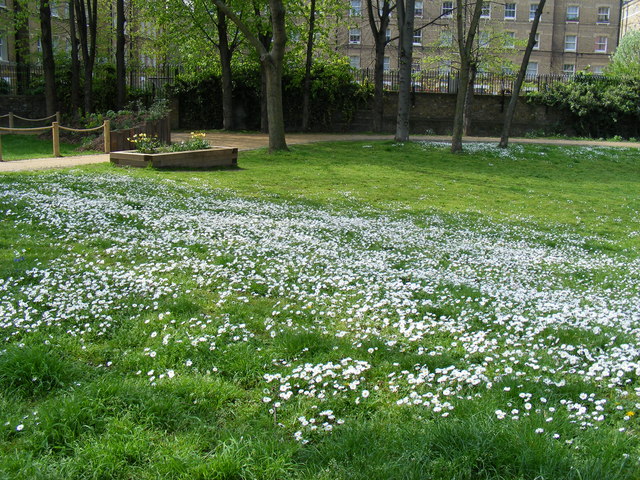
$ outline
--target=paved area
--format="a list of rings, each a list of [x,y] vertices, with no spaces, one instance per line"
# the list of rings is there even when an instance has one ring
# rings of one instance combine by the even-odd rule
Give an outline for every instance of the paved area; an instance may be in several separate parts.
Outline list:
[[[98,154],[52,158],[47,158],[4,162],[0,162],[0,172],[24,171],[71,167],[90,164],[109,162],[109,156],[105,154]],[[260,133],[241,133],[213,132],[207,134],[207,140],[213,145],[238,147],[242,151],[268,147],[268,135]],[[392,140],[394,135],[364,134],[329,134],[315,133],[309,134],[291,133],[286,136],[289,145],[331,141],[356,141],[379,140]],[[622,147],[640,148],[640,142],[613,142],[582,140],[566,140],[513,138],[511,143],[520,143],[593,146]],[[410,137],[415,141],[425,141],[450,142],[451,136],[418,136]],[[497,143],[499,139],[491,137],[466,137],[464,142],[482,142]],[[172,141],[179,141],[189,138],[189,133],[177,132],[172,134]]]

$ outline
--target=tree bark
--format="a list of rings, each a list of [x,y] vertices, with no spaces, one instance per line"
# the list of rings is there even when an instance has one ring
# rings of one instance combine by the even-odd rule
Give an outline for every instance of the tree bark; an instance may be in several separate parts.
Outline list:
[[[76,23],[78,32],[80,39],[80,45],[83,59],[84,69],[84,109],[86,114],[92,112],[92,82],[96,51],[97,17],[97,0],[76,0],[75,4],[76,8]]]
[[[234,126],[233,97],[233,91],[231,65],[232,53],[231,49],[229,45],[227,23],[226,15],[218,6],[217,10],[218,18],[217,24],[218,36],[218,46],[220,57],[222,82],[221,86],[222,90],[223,128],[226,130],[232,130]]]
[[[375,47],[374,80],[373,121],[373,130],[380,133],[383,129],[384,113],[384,57],[387,41],[386,34],[390,21],[390,15],[392,8],[388,0],[384,0],[381,11],[373,6],[373,0],[367,0],[367,14],[371,31],[374,39]],[[377,15],[378,23],[376,20]]]
[[[286,44],[285,12],[283,0],[269,0],[271,23],[273,34],[273,40],[270,45],[271,49],[267,49],[257,34],[222,0],[212,0],[225,13],[230,20],[234,22],[257,51],[264,69],[267,82],[267,107],[269,126],[269,152],[287,150],[285,135],[283,106],[282,101],[282,67]]]
[[[51,25],[51,14],[50,5],[48,0],[40,0],[39,10],[40,18],[42,56],[45,83],[45,94],[47,115],[52,115],[56,113],[57,109],[57,95],[55,81],[55,62],[53,54],[52,32]]]
[[[407,141],[409,137],[411,101],[411,74],[413,41],[415,0],[398,0],[397,4],[398,20],[400,33],[399,42],[399,84],[397,117],[395,141]]]
[[[517,77],[514,83],[513,91],[511,93],[511,97],[505,113],[505,117],[499,147],[503,148],[507,148],[508,146],[511,127],[517,103],[532,51],[535,45],[535,38],[540,20],[546,1],[547,0],[540,0],[532,24],[527,44]]]
[[[116,0],[116,71],[117,93],[117,105],[118,109],[122,109],[126,102],[127,91],[126,90],[126,77],[125,54],[125,15],[124,0]]]
[[[305,73],[303,91],[302,130],[305,131],[309,130],[310,126],[310,103],[311,91],[311,73],[313,58],[313,52],[315,28],[315,14],[316,0],[310,0],[310,8],[309,27],[306,50],[306,54]]]
[[[465,99],[464,109],[463,116],[463,129],[464,135],[470,135],[471,123],[471,111],[475,94],[474,88],[477,72],[478,67],[476,62],[472,62],[470,66],[470,70]]]
[[[17,94],[21,95],[27,92],[30,82],[30,68],[28,59],[29,45],[29,35],[27,13],[23,8],[22,2],[16,0],[13,3],[14,25],[14,38],[15,50],[16,68]]]
[[[71,104],[72,114],[75,119],[78,115],[80,107],[80,67],[78,43],[77,34],[76,36],[75,2],[79,0],[69,0],[69,30],[71,49],[70,55],[71,57]]]
[[[483,0],[476,0],[471,20],[468,31],[465,31],[465,5],[464,0],[456,0],[456,23],[458,35],[458,45],[460,60],[460,72],[458,80],[458,89],[456,101],[451,149],[452,153],[457,153],[462,151],[462,141],[464,125],[464,110],[469,81],[471,65],[471,55],[474,41],[478,28],[480,17],[482,10]]]

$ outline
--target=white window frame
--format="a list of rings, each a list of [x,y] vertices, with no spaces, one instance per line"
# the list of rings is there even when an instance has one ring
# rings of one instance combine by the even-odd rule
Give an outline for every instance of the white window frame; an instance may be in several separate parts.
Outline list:
[[[0,31],[0,61],[5,62],[9,61],[8,56],[8,40],[6,32],[2,31],[1,33]]]
[[[413,40],[412,42],[414,46],[421,46],[422,44],[422,40],[423,36],[422,33],[422,29],[417,29],[419,30],[414,30],[413,35]]]
[[[383,58],[383,71],[385,72],[389,72],[390,70],[390,57],[386,56],[384,57]]]
[[[539,63],[537,62],[529,62],[527,66],[526,75],[528,77],[533,76],[537,76],[539,71]],[[534,70],[533,66],[534,67],[536,68]]]
[[[362,0],[350,0],[350,5],[349,16],[354,17],[358,17],[362,16]]]
[[[566,21],[568,22],[575,23],[579,22],[580,14],[580,6],[578,5],[569,5],[568,7],[567,5],[566,16]]]
[[[533,50],[540,50],[540,33],[536,33],[535,36],[535,43],[533,47]]]
[[[422,0],[417,0],[415,1],[414,12],[414,16],[420,18],[424,17],[424,1]]]
[[[441,16],[445,18],[451,18],[453,15],[453,1],[443,1],[442,4],[441,12]]]
[[[516,32],[514,31],[505,31],[505,47],[508,48],[515,48]]]
[[[565,35],[564,40],[564,51],[567,52],[575,52],[577,51],[578,41],[578,36],[576,35]],[[573,39],[572,41],[569,39]]]
[[[537,3],[531,3],[529,6],[529,21],[533,21],[535,19],[535,15],[539,4]]]
[[[595,39],[595,47],[594,52],[597,53],[607,53],[608,47],[608,37],[606,36],[597,36]],[[601,41],[604,40],[604,42]]]
[[[598,6],[597,9],[597,22],[595,23],[602,24],[609,24],[610,22],[610,18],[611,8],[608,6]],[[605,10],[606,8],[606,12],[605,14]]]
[[[481,10],[481,14],[480,18],[486,19],[490,19],[491,17],[491,3],[489,2],[484,2]]]
[[[505,8],[504,19],[507,20],[516,20],[517,14],[517,4],[515,3],[507,3],[505,4]],[[508,16],[508,12],[509,13],[512,12],[513,14],[512,16]],[[507,8],[511,6],[514,8]]]
[[[358,55],[353,55],[349,56],[349,62],[352,69],[359,70],[361,67],[361,57]]]
[[[348,41],[349,45],[360,45],[361,43],[361,29],[357,28],[353,28],[349,30],[349,37]]]
[[[440,44],[444,47],[452,47],[453,45],[453,36],[452,32],[448,30],[445,30],[441,32],[440,37]]]
[[[575,75],[576,71],[576,65],[574,64],[565,64],[564,63],[562,73],[563,71],[563,75]]]
[[[386,31],[385,36],[385,40],[386,42],[390,42],[392,37],[392,33],[390,28],[387,28]]]

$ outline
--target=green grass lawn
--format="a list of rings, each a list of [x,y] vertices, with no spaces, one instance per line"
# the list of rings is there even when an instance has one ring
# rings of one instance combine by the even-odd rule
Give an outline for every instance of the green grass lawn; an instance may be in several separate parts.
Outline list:
[[[291,152],[270,156],[262,151],[241,153],[238,170],[194,171],[125,170],[104,164],[59,172],[5,174],[0,184],[0,478],[218,479],[635,479],[640,477],[638,426],[640,411],[640,215],[638,154],[636,150],[515,145],[505,152],[486,145],[468,146],[466,154],[454,156],[441,144],[361,142],[292,147]]]
[[[33,135],[2,135],[0,139],[2,143],[2,157],[4,161],[20,160],[27,159],[53,157],[53,152],[52,141],[49,139],[43,139]],[[77,150],[78,145],[62,142],[60,144],[60,152],[63,156],[80,154]],[[84,155],[96,152],[83,152]]]

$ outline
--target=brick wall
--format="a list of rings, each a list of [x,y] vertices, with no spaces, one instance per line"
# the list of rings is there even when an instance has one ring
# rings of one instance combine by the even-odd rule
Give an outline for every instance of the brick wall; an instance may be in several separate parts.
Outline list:
[[[452,130],[453,116],[455,108],[456,96],[452,94],[414,93],[412,112],[410,123],[412,134],[423,134],[427,132],[438,134],[450,134]],[[509,101],[509,96],[478,95],[473,99],[471,118],[471,134],[480,136],[487,135],[495,136],[501,133],[505,110]],[[566,123],[561,113],[547,107],[529,104],[521,99],[516,110],[511,135],[520,136],[535,130],[555,131],[563,127]],[[372,111],[368,106],[358,111],[349,125],[339,124],[335,125],[335,131],[345,130],[356,132],[372,131]],[[396,123],[397,93],[387,93],[385,99],[384,132],[394,132]]]
[[[25,118],[44,118],[46,114],[45,96],[9,95],[0,95],[0,116],[11,112]],[[8,119],[1,119],[0,126],[8,126]],[[43,126],[40,124],[24,125],[20,124],[15,126],[25,127],[23,126]]]

